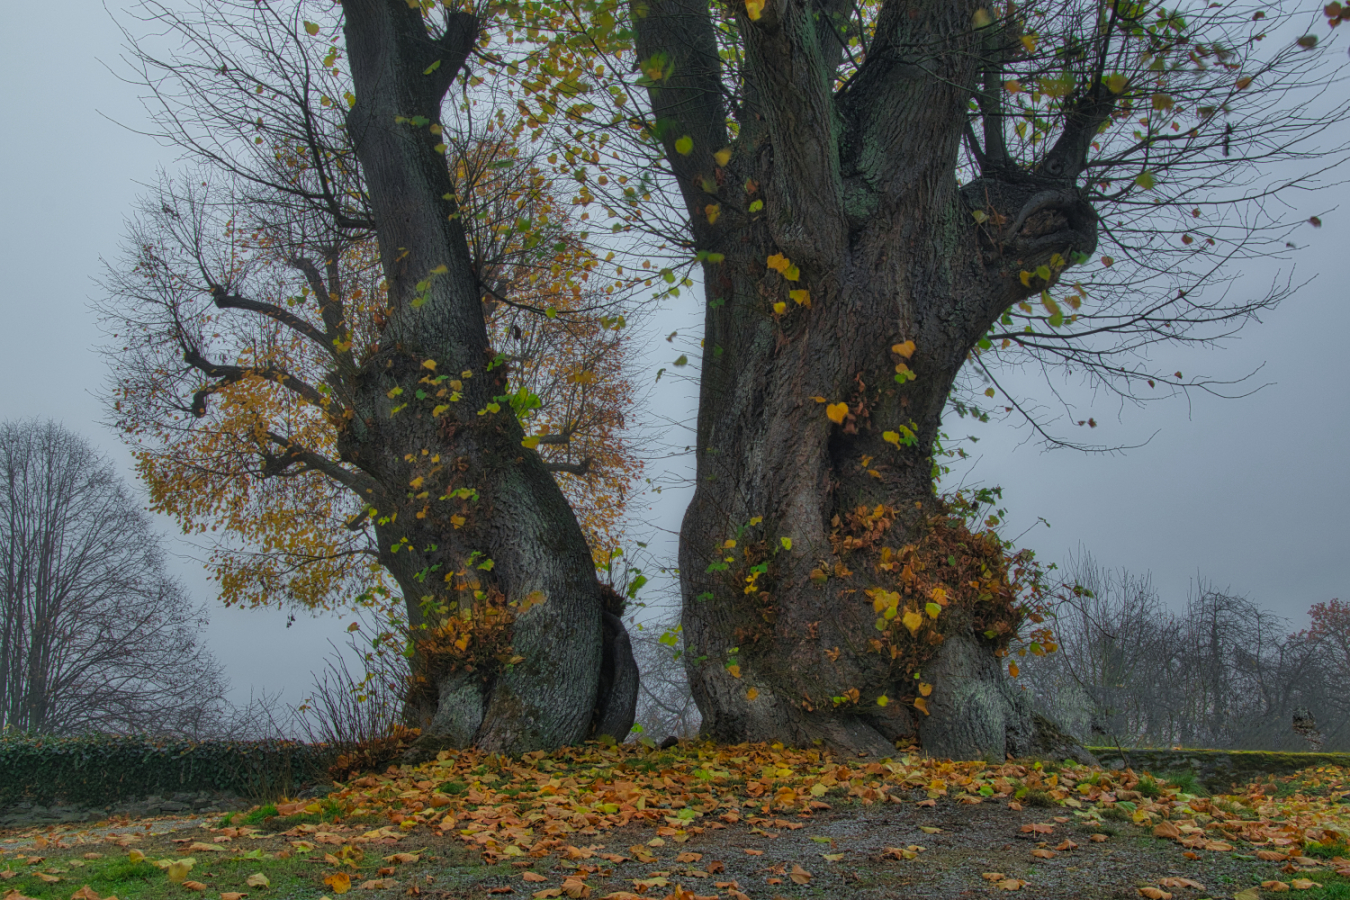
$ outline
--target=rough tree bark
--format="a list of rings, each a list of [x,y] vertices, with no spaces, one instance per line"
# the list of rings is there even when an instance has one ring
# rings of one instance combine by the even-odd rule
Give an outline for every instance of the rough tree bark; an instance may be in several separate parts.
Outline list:
[[[378,350],[349,380],[356,385],[347,401],[356,412],[339,433],[340,456],[372,477],[366,488],[384,562],[402,587],[413,629],[466,615],[471,622],[459,661],[444,666],[420,651],[413,670],[430,683],[422,701],[423,750],[473,744],[488,750],[517,753],[572,743],[598,733],[624,739],[634,719],[636,669],[623,625],[612,609],[606,611],[588,545],[564,496],[536,452],[522,448],[523,432],[509,405],[494,399],[507,392],[504,366],[494,366],[477,286],[439,137],[440,103],[478,37],[479,23],[471,14],[447,14],[444,33],[431,35],[420,10],[400,0],[344,0],[345,34],[356,97],[347,124],[367,181],[391,310]],[[511,618],[509,652],[487,640],[497,613]]]
[[[981,176],[961,189],[955,172],[973,98],[986,72],[996,72],[999,40],[970,25],[980,0],[918,0],[884,3],[865,63],[841,90],[834,83],[841,43],[830,26],[830,0],[769,0],[757,21],[733,4],[744,55],[736,138],[727,131],[722,68],[707,2],[655,0],[633,5],[639,57],[665,62],[648,94],[698,249],[724,257],[704,264],[707,305],[697,437],[697,486],[682,525],[680,559],[688,672],[707,732],[719,740],[821,741],[844,751],[889,754],[897,737],[917,731],[925,751],[966,759],[1032,750],[1036,729],[1029,709],[1006,684],[990,641],[955,624],[923,676],[936,684],[928,717],[870,699],[913,693],[913,685],[894,684],[890,659],[869,649],[877,616],[864,592],[878,583],[867,561],[840,558],[831,547],[832,522],[860,506],[887,505],[897,516],[885,543],[896,546],[915,540],[935,508],[933,450],[948,393],[970,350],[1006,308],[1046,285],[1025,285],[1019,274],[1096,247],[1096,216],[1075,187],[1090,137],[1111,108],[1094,93],[1079,99],[1079,115],[1041,168],[1029,172],[1010,165],[998,139],[987,142]],[[717,565],[739,533],[743,541],[792,539],[751,589]],[[826,416],[826,404],[848,403],[848,415],[839,425]],[[765,264],[780,253],[799,272]],[[971,214],[975,208],[994,213],[982,226]],[[864,702],[834,702],[854,689]],[[908,430],[913,444],[885,440]],[[901,364],[915,377],[897,384]],[[910,340],[912,357],[893,351]],[[788,291],[809,290],[809,304]]]

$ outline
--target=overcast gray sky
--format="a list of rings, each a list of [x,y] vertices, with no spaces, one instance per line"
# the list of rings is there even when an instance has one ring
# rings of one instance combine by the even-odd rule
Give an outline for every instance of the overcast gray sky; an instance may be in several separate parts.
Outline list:
[[[1345,517],[1350,509],[1350,422],[1344,345],[1350,328],[1350,218],[1332,211],[1321,230],[1301,229],[1290,265],[1310,285],[1221,350],[1177,352],[1166,365],[1195,375],[1239,376],[1265,365],[1253,383],[1269,385],[1245,400],[1170,401],[1141,410],[1093,403],[1078,391],[1080,419],[1092,414],[1101,425],[1092,437],[1124,444],[1153,438],[1143,447],[1110,456],[1043,450],[1024,433],[995,425],[948,424],[951,434],[981,436],[972,465],[948,480],[1003,485],[1011,526],[1045,561],[1060,561],[1081,546],[1107,566],[1151,571],[1165,598],[1180,605],[1197,575],[1242,594],[1303,626],[1310,603],[1350,596]],[[104,415],[95,395],[106,369],[93,349],[101,339],[90,309],[100,258],[114,255],[134,199],[159,166],[173,167],[173,154],[110,120],[133,126],[145,123],[135,90],[112,77],[122,39],[105,8],[88,0],[73,7],[8,3],[0,32],[0,110],[4,213],[0,221],[0,308],[6,341],[0,357],[0,418],[51,417],[88,438],[133,478],[129,456],[113,433],[99,424]],[[253,690],[284,690],[287,701],[298,701],[348,619],[301,617],[287,630],[284,613],[224,609],[218,604],[189,544],[169,533],[176,571],[211,609],[210,646],[227,667],[238,700]],[[652,372],[682,352],[659,338],[697,322],[697,301],[688,293],[650,327]],[[649,497],[647,516],[659,527],[676,529],[687,493],[676,490]],[[690,409],[692,385],[667,377],[654,395],[663,413]],[[1350,200],[1350,186],[1292,199],[1303,217]],[[1266,287],[1277,267],[1247,265],[1237,289]],[[673,563],[673,542],[652,545]],[[1350,127],[1336,134],[1350,144]],[[670,444],[689,442],[676,432]]]

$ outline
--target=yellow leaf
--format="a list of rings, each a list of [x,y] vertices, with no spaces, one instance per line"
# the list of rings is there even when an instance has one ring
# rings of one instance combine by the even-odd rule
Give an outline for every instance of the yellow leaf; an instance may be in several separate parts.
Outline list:
[[[925,610],[931,618],[936,619],[939,615],[941,611],[941,606],[933,602],[928,602],[925,606]]]
[[[528,449],[536,449],[540,442],[540,436],[536,435],[534,436],[529,436],[523,439],[521,443],[522,446]]]
[[[746,698],[751,701],[755,700],[759,694],[757,688],[751,687],[746,694]]]
[[[876,704],[879,706],[884,707],[890,703],[889,698],[884,694],[879,696],[876,700]]]
[[[255,873],[247,877],[246,882],[248,886],[258,888],[266,888],[270,886],[270,882],[266,875],[259,873]]]
[[[756,21],[760,19],[762,14],[763,9],[766,4],[767,0],[746,0],[747,14],[752,21]]]
[[[900,442],[900,436],[897,432],[889,431],[884,431],[882,435],[883,440],[898,447]]]
[[[920,683],[919,687],[919,691],[922,696],[926,697],[930,695],[933,689],[933,685],[926,683]]]
[[[842,424],[848,412],[848,404],[841,402],[830,404],[826,407],[826,411],[828,419],[836,424]]]
[[[452,515],[450,519],[453,527],[457,529],[463,526],[466,521],[465,517],[458,515]]]
[[[732,154],[730,148],[725,148],[714,153],[714,158],[717,164],[717,165],[725,167],[728,163]]]
[[[902,617],[902,622],[905,626],[912,634],[916,634],[923,621],[923,617],[917,610],[907,610]]]
[[[717,204],[708,204],[705,208],[705,214],[709,224],[715,224],[720,215],[720,206]]]
[[[811,299],[809,290],[803,289],[789,290],[790,299],[800,305],[810,308],[811,304]]]
[[[776,315],[781,315],[785,314],[787,307],[785,302],[779,301],[773,304],[773,309]]]
[[[909,340],[903,342],[892,346],[891,351],[906,359],[911,358],[916,349],[915,341]]]
[[[1037,36],[1033,34],[1022,36],[1020,40],[1027,53],[1033,53],[1037,45]]]
[[[692,152],[693,142],[691,136],[685,135],[675,141],[675,150],[681,155],[687,156]]]
[[[769,269],[773,269],[781,273],[785,272],[791,264],[789,260],[781,254],[773,254],[767,258],[766,263]]]
[[[129,851],[128,855],[130,863],[138,863],[143,861],[146,859],[146,855],[142,851],[135,849]]]
[[[192,867],[186,860],[181,860],[171,863],[167,868],[167,873],[169,881],[176,883],[183,883]]]
[[[328,876],[324,880],[324,884],[328,886],[337,894],[343,894],[349,891],[351,886],[351,880],[348,874],[344,872],[339,872]]]
[[[915,699],[913,702],[913,706],[918,709],[926,715],[929,715],[929,713],[926,700],[921,697]]]
[[[422,367],[431,370],[435,370],[437,365],[436,361],[432,359],[423,360]]]
[[[988,10],[984,8],[979,8],[974,13],[972,19],[973,23],[976,28],[982,28],[992,24],[992,18]]]
[[[799,280],[800,272],[798,267],[794,264],[788,266],[786,270],[782,273],[784,278],[789,281],[795,281]]]
[[[727,670],[730,675],[735,678],[741,678],[740,666],[733,664],[726,667]]]

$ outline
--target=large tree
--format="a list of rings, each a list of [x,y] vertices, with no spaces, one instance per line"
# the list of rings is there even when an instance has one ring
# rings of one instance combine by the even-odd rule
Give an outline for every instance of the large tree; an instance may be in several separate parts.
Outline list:
[[[1274,7],[1095,0],[989,4],[983,0],[748,0],[721,5],[691,0],[636,0],[629,6],[650,113],[644,133],[658,145],[706,290],[695,493],[682,524],[680,554],[687,667],[707,731],[722,740],[822,740],[853,751],[882,752],[913,726],[927,752],[958,757],[1033,750],[1040,738],[1026,703],[1005,679],[996,658],[1023,617],[1015,582],[971,536],[956,532],[934,494],[935,456],[944,411],[988,413],[952,392],[968,376],[995,397],[1001,364],[1063,365],[1126,397],[1218,387],[1171,372],[1148,352],[1159,343],[1214,340],[1230,333],[1281,297],[1246,285],[1212,290],[1222,264],[1279,248],[1285,232],[1264,203],[1278,190],[1314,183],[1313,139],[1340,110],[1316,110],[1318,51]],[[900,697],[918,713],[895,715]]]
[[[325,6],[308,11],[328,32],[292,4],[212,4],[190,12],[152,5],[143,10],[178,40],[161,56],[142,38],[133,55],[163,137],[187,151],[197,168],[158,187],[135,220],[127,258],[108,277],[117,422],[134,442],[156,505],[196,531],[225,527],[215,563],[226,601],[352,603],[388,578],[403,609],[413,673],[408,717],[423,728],[425,748],[469,745],[521,753],[601,735],[626,738],[632,723],[638,676],[622,620],[622,600],[596,581],[596,559],[557,479],[591,479],[577,491],[594,539],[606,540],[620,513],[633,460],[620,431],[629,400],[617,328],[624,320],[612,287],[589,282],[597,266],[510,130],[466,105],[442,124],[445,97],[479,36],[480,20],[467,12],[428,17],[416,4],[349,3],[339,23]]]

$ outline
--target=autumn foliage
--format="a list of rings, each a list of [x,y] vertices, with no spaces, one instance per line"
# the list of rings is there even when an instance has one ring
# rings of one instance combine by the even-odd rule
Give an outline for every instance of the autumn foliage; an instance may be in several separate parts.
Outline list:
[[[352,418],[343,380],[376,350],[389,311],[373,238],[328,244],[304,236],[209,182],[201,186],[166,184],[138,221],[126,271],[109,277],[116,300],[106,309],[118,346],[110,348],[115,370],[112,394],[118,425],[130,443],[154,509],[210,542],[209,568],[225,603],[257,606],[290,602],[314,609],[383,601],[397,592],[373,549],[366,504],[335,448],[339,429]],[[590,281],[598,261],[576,234],[576,224],[516,145],[494,136],[455,147],[452,160],[483,291],[484,317],[510,383],[509,403],[565,491],[598,558],[617,544],[629,490],[642,465],[624,425],[635,397],[628,371],[625,319],[614,299],[615,287]],[[202,288],[191,250],[205,238],[229,273],[214,292]],[[428,369],[425,391],[452,403],[457,381]],[[277,146],[278,165],[303,170],[308,166],[303,148]],[[276,310],[263,312],[234,305],[246,288]],[[318,331],[335,333],[330,352],[310,338]]]

